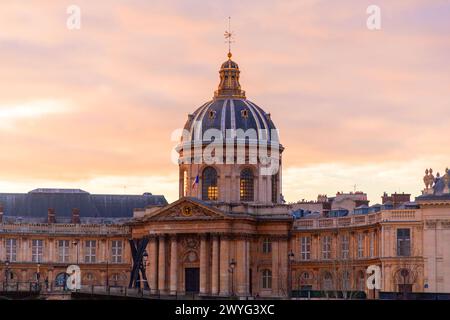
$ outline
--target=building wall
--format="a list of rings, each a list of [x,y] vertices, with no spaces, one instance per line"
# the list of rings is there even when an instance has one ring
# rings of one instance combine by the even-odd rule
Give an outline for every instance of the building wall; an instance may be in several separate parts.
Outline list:
[[[41,282],[48,278],[49,283],[54,285],[54,281],[58,274],[65,272],[68,266],[72,264],[79,264],[81,271],[82,285],[105,285],[108,276],[110,285],[124,286],[128,284],[129,273],[131,266],[131,257],[128,242],[128,229],[120,226],[94,225],[27,224],[0,224],[0,282],[6,282],[6,261],[10,262],[8,271],[14,274],[13,279],[8,279],[9,284],[20,282],[29,282],[37,280],[35,273],[39,272]],[[95,261],[91,262],[86,260],[86,243],[89,239],[95,241]],[[121,261],[114,262],[112,252],[112,241],[120,241],[122,246]],[[68,260],[62,261],[59,252],[59,240],[65,240],[69,242],[68,255]],[[42,256],[33,258],[33,240],[43,240]],[[13,238],[16,242],[15,259],[7,253],[8,243]]]
[[[450,242],[450,205],[446,203],[427,202],[423,204],[422,208],[423,224],[423,245],[425,264],[426,267],[424,271],[425,283],[428,287],[424,288],[426,292],[450,292],[450,255],[448,245]]]

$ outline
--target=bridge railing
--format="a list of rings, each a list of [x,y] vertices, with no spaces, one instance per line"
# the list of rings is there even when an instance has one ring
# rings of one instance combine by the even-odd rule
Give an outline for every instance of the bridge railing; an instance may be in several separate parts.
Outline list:
[[[13,282],[4,282],[0,283],[0,291],[5,292],[40,292],[42,289],[42,283],[34,282],[22,282],[17,281]]]

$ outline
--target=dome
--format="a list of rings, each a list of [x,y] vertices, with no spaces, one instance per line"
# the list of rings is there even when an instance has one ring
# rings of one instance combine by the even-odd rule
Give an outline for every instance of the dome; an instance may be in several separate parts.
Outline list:
[[[246,99],[219,99],[214,99],[206,103],[196,110],[189,118],[184,127],[189,133],[189,141],[201,141],[207,129],[215,129],[220,130],[224,139],[227,135],[227,130],[231,129],[236,130],[240,129],[244,131],[251,129],[255,130],[258,140],[267,141],[274,139],[272,130],[276,128],[269,114],[264,111],[258,106],[252,102]]]
[[[228,53],[228,60],[222,63],[219,73],[220,75],[220,82],[217,90],[214,94],[213,100],[209,101],[201,106],[192,114],[188,115],[188,120],[184,127],[185,133],[182,139],[182,143],[189,143],[195,141],[209,142],[213,139],[203,139],[205,132],[210,129],[214,129],[219,130],[222,134],[223,139],[229,138],[229,130],[243,130],[243,132],[250,132],[247,130],[255,130],[257,141],[279,141],[275,131],[276,127],[272,121],[270,114],[265,111],[254,103],[246,99],[245,92],[241,88],[239,81],[240,72],[238,64],[231,60],[231,53]],[[247,139],[253,142],[252,139]]]

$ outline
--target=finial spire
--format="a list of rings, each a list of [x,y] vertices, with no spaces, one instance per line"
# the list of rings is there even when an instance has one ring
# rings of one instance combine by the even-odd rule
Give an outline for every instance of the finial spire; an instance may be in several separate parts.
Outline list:
[[[232,56],[231,51],[231,44],[233,41],[233,37],[234,35],[232,31],[231,30],[231,17],[228,17],[228,29],[224,34],[226,41],[228,44],[228,49],[229,49],[228,53],[228,57],[230,60]]]

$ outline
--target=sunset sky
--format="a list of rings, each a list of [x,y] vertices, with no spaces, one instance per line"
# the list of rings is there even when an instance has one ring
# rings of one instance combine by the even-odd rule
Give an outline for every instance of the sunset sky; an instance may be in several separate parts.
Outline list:
[[[172,131],[183,126],[189,113],[211,98],[218,84],[218,71],[221,63],[226,60],[227,46],[223,38],[229,15],[236,35],[232,50],[234,59],[241,68],[241,84],[249,99],[271,113],[284,145],[283,190],[286,200],[315,199],[318,193],[332,195],[339,191],[366,191],[372,203],[379,202],[382,192],[407,192],[417,196],[423,188],[422,179],[426,166],[442,173],[450,163],[450,0],[368,1],[363,0],[325,1],[314,0],[298,1],[165,1],[131,0],[67,1],[41,0],[25,1],[3,0],[0,6],[0,192],[26,192],[39,187],[81,188],[92,193],[164,194],[170,203],[178,198],[178,169],[171,161]],[[371,3],[381,7],[381,31],[371,31],[366,28],[367,8]],[[81,30],[68,30],[66,8],[72,4],[81,7]]]

